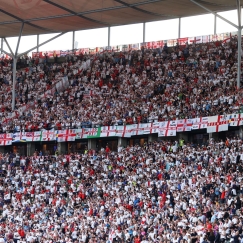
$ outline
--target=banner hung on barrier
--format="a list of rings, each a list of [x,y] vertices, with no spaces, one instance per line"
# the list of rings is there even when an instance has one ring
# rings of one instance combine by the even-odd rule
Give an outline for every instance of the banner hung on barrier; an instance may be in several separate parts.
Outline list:
[[[124,137],[128,138],[134,136],[140,135],[153,134],[157,133],[159,137],[172,137],[176,136],[178,132],[189,132],[193,130],[207,129],[207,133],[219,132],[223,131],[227,131],[230,126],[232,127],[241,126],[243,125],[243,113],[239,114],[221,115],[209,117],[203,117],[190,119],[186,119],[148,123],[133,124],[129,125],[121,126],[116,125],[112,126],[105,126],[94,128],[71,129],[61,130],[47,130],[32,132],[18,132],[12,133],[0,134],[0,146],[12,145],[12,143],[21,142],[55,141],[59,142],[63,142],[74,141],[78,139],[88,139],[104,137]]]

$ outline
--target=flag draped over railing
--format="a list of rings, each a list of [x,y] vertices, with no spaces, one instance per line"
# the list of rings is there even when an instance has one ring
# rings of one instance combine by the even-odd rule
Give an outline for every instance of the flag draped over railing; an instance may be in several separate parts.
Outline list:
[[[17,142],[33,142],[52,141],[63,142],[74,141],[80,139],[91,139],[103,137],[125,137],[127,138],[138,135],[154,134],[158,133],[158,137],[172,137],[176,136],[180,132],[189,132],[193,130],[207,129],[207,133],[219,132],[223,131],[227,131],[230,126],[234,127],[243,125],[243,113],[239,114],[221,115],[216,116],[195,118],[191,119],[184,119],[178,120],[147,123],[133,124],[121,126],[122,125],[116,126],[105,126],[94,128],[69,129],[63,130],[47,130],[32,132],[18,132],[12,133],[0,134],[0,146],[5,146],[10,145]]]

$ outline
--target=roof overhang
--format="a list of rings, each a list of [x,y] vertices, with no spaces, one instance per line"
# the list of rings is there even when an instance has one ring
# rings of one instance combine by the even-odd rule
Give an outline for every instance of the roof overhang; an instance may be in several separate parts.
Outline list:
[[[0,11],[0,37],[10,37],[19,35],[19,31],[23,22],[25,22],[22,35],[27,35],[42,34],[73,31],[105,27],[155,21],[205,14],[209,12],[188,0],[1,0]],[[213,11],[218,12],[236,9],[236,0],[195,0],[200,4]]]

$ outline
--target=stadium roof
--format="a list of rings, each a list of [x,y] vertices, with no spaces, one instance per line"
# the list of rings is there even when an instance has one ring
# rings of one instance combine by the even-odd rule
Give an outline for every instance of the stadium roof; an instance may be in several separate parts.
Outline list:
[[[24,24],[22,35],[45,34],[45,33],[64,32],[113,26],[162,20],[204,14],[208,12],[189,0],[0,0],[0,37],[5,37],[18,36],[23,22]],[[225,11],[229,10],[236,9],[236,0],[196,0],[198,3],[215,12]]]

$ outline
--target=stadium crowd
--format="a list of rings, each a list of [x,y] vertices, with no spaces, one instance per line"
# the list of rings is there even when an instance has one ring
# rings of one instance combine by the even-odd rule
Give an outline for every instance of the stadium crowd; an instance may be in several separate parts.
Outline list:
[[[111,152],[107,146],[99,151],[89,150],[80,155],[76,154],[49,156],[39,156],[37,152],[31,157],[20,157],[13,154],[1,154],[0,207],[0,242],[24,243],[28,242],[59,243],[120,243],[210,243],[231,242],[238,243],[243,242],[242,224],[243,220],[243,169],[242,165],[243,157],[243,140],[237,137],[224,141],[215,141],[211,139],[206,146],[196,146],[179,141],[160,141],[146,144],[142,147],[137,145],[125,148],[119,147],[117,152]]]
[[[220,114],[230,114],[238,112],[242,105],[243,90],[236,90],[237,64],[237,38],[232,37],[228,42],[221,41],[199,44],[194,43],[171,47],[164,46],[163,48],[134,50],[127,52],[105,52],[93,55],[87,53],[76,56],[67,56],[65,61],[61,63],[48,63],[48,59],[41,60],[37,57],[25,57],[17,63],[25,62],[25,69],[18,64],[16,91],[16,106],[14,111],[11,110],[12,88],[12,61],[2,59],[0,67],[0,104],[1,132],[14,131],[34,131],[42,129],[59,129],[89,127],[96,127],[102,125],[118,125],[177,119],[190,118]],[[58,89],[52,88],[64,77],[68,77],[68,89]],[[49,94],[45,91],[52,89],[53,93]]]

